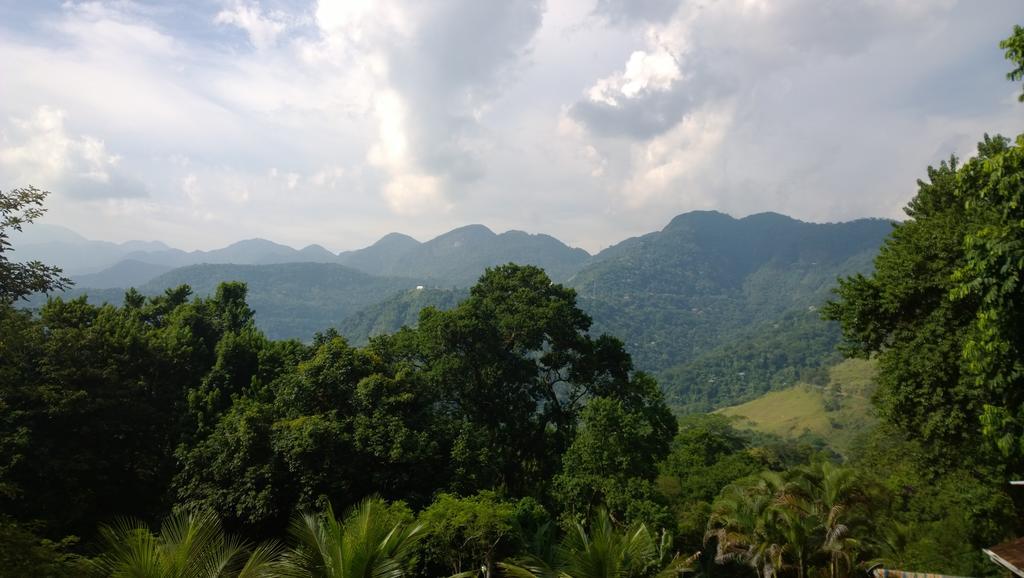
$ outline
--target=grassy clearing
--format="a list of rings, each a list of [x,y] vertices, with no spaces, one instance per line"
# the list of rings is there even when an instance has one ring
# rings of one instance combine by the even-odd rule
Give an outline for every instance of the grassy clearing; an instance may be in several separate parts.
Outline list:
[[[761,397],[746,403],[721,409],[717,413],[735,418],[737,426],[789,438],[808,436],[820,437],[839,454],[846,454],[855,438],[875,423],[871,410],[870,397],[874,390],[874,362],[863,360],[847,360],[830,369],[830,379],[826,386],[817,386],[801,383],[787,389],[768,393]]]

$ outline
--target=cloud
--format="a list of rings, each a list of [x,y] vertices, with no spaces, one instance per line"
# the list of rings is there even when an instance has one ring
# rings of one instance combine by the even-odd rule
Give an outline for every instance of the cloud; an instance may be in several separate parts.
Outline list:
[[[230,8],[226,8],[217,13],[214,19],[214,23],[235,26],[245,31],[252,45],[258,50],[265,50],[275,46],[278,38],[288,27],[286,15],[282,12],[276,11],[268,13],[263,10],[259,3],[237,0]]]
[[[958,111],[997,81],[991,66],[982,74],[968,44],[949,45],[950,28],[977,33],[996,24],[954,1],[893,3],[870,0],[851,2],[721,0],[716,2],[685,2],[674,7],[599,1],[595,11],[613,28],[636,31],[637,46],[623,56],[622,67],[594,80],[566,110],[580,130],[568,137],[577,147],[590,147],[612,168],[601,173],[615,175],[617,192],[627,210],[648,212],[714,208],[740,214],[772,209],[811,219],[836,219],[838,214],[898,216],[898,209],[913,192],[913,180],[934,158],[937,133],[952,131],[964,136],[962,121],[947,118],[950,98]],[[947,74],[960,61],[962,78],[955,81]],[[1000,36],[988,31],[987,46],[993,47]],[[965,80],[992,77],[979,85]],[[976,120],[978,133],[986,121]],[[926,81],[930,95],[919,85]],[[869,177],[863,167],[873,167]]]
[[[852,0],[846,3],[811,0],[511,0],[507,2],[382,0],[249,0],[187,1],[173,6],[133,0],[18,4],[0,24],[0,180],[39,184],[41,175],[56,184],[49,219],[98,238],[158,237],[188,248],[204,248],[258,235],[302,246],[315,241],[337,249],[362,246],[395,229],[424,239],[465,222],[551,233],[593,249],[661,226],[677,213],[701,207],[743,214],[770,209],[817,221],[874,215],[898,217],[924,167],[953,153],[969,152],[982,132],[1013,132],[1021,117],[997,42],[1020,12],[1016,0],[992,0],[982,11],[966,0]]]
[[[62,110],[42,105],[28,118],[12,119],[10,130],[4,133],[4,146],[0,147],[0,167],[3,179],[12,182],[37,185],[58,190],[67,196],[85,198],[142,196],[146,194],[144,186],[137,180],[123,173],[120,168],[121,157],[108,151],[103,140],[87,135],[69,135],[64,124],[66,114]]]
[[[369,72],[371,112],[378,125],[377,136],[366,157],[368,162],[385,173],[381,193],[394,213],[405,215],[449,209],[461,186],[484,177],[484,155],[490,144],[481,123],[490,102],[499,95],[503,80],[522,60],[542,18],[542,2],[483,3],[470,0],[430,3],[389,1],[375,2],[345,2],[338,0],[319,0],[315,14],[324,41],[317,54],[363,61]]]
[[[597,0],[594,13],[607,19],[614,24],[631,24],[655,22],[664,22],[675,12],[682,0]]]

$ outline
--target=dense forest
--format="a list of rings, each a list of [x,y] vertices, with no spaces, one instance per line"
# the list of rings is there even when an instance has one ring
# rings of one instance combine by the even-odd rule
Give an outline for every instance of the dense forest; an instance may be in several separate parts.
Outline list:
[[[830,447],[744,431],[722,414],[674,415],[657,380],[636,368],[624,340],[597,331],[574,288],[553,282],[539,266],[510,264],[489,268],[455,305],[421,309],[417,323],[354,345],[332,329],[309,341],[268,338],[256,325],[245,282],[226,282],[199,298],[184,284],[150,296],[129,289],[118,306],[55,297],[35,311],[17,306],[29,294],[60,289],[69,282],[55,266],[13,262],[10,235],[41,216],[46,193],[30,187],[0,193],[0,574],[7,576],[482,576],[645,577],[678,575],[843,578],[873,566],[972,576],[998,575],[980,549],[1021,533],[1024,498],[1007,484],[1024,472],[1024,137],[985,136],[974,157],[933,166],[876,256],[870,273],[843,277],[821,315],[841,329],[843,355],[875,359],[878,385],[872,400],[878,423],[839,454]],[[769,368],[786,365],[812,383],[828,377],[801,365],[799,346],[759,336],[753,325],[748,350],[710,349],[711,368],[747,356]],[[806,318],[789,316],[794,340],[828,356],[833,343],[805,331]],[[1024,77],[1024,28],[1001,44],[1017,67],[1009,77]],[[683,367],[675,379],[713,384],[706,374]],[[699,386],[687,402],[706,403],[708,385]]]

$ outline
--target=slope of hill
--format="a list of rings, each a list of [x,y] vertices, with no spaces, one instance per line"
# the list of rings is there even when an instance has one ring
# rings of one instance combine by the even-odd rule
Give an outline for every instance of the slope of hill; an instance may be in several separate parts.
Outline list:
[[[434,307],[443,310],[451,309],[468,296],[468,291],[460,289],[443,289],[426,287],[422,289],[412,289],[401,292],[368,307],[346,318],[339,325],[337,330],[354,344],[361,345],[368,343],[370,337],[383,334],[394,333],[404,326],[414,326],[418,323],[420,311],[427,307]]]
[[[737,426],[789,438],[819,438],[839,454],[847,454],[857,436],[868,431],[876,421],[871,411],[870,398],[875,388],[875,365],[872,361],[854,359],[844,361],[829,369],[829,379],[824,386],[800,383],[786,389],[770,392],[752,401],[722,409],[716,413],[736,418]]]
[[[693,212],[677,216],[661,231],[627,240],[596,255],[591,263],[567,281],[577,289],[588,311],[595,317],[595,329],[624,338],[639,367],[659,373],[668,396],[681,406],[694,402],[694,382],[689,378],[704,371],[687,365],[714,356],[730,342],[741,357],[744,342],[767,332],[781,319],[824,303],[838,276],[869,271],[874,254],[891,228],[889,220],[867,219],[844,223],[812,224],[769,212],[738,219],[716,212]],[[835,338],[834,330],[811,314],[804,331],[820,343]],[[733,404],[743,398],[718,394],[717,388],[706,388],[701,410]],[[750,358],[735,368],[737,372],[752,371],[762,361]],[[821,366],[825,358],[804,360],[806,367]],[[822,356],[831,355],[831,346],[816,348]]]
[[[822,386],[828,378],[827,368],[841,360],[841,355],[835,350],[841,336],[838,327],[821,319],[814,308],[793,310],[776,317],[760,321],[723,336],[721,343],[687,362],[660,371],[656,375],[666,393],[667,401],[680,413],[707,412],[719,407],[749,401],[771,390],[786,388],[800,381]]]

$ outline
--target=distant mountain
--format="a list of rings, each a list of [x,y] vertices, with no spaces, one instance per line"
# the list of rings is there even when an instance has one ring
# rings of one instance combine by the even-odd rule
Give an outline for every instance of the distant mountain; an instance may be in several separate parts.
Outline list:
[[[128,255],[129,258],[172,267],[179,267],[198,264],[271,264],[301,262],[336,262],[336,256],[321,247],[312,245],[300,251],[288,246],[259,238],[254,238],[233,243],[223,248],[207,251],[195,251],[187,252],[176,249],[148,252],[136,252]]]
[[[678,405],[694,404],[694,387],[706,388],[688,379],[707,372],[699,367],[684,367],[731,343],[737,352],[753,337],[747,332],[758,326],[764,334],[789,313],[815,307],[826,301],[838,276],[870,271],[873,256],[892,228],[889,220],[865,219],[843,223],[813,224],[769,212],[738,219],[716,212],[692,212],[677,216],[661,231],[624,241],[602,252],[567,282],[580,293],[582,303],[595,318],[595,329],[623,338],[640,368],[657,373],[669,398]],[[835,339],[835,329],[818,320],[815,312],[802,331],[822,344]],[[737,399],[718,395],[728,389],[713,387],[702,409]],[[824,359],[811,356],[801,360],[806,370],[824,363]],[[833,355],[830,346],[819,349],[820,355]],[[716,366],[722,366],[722,356],[710,356]],[[750,366],[763,362],[759,358],[743,362]],[[772,383],[762,383],[753,386],[767,389]]]
[[[72,278],[76,286],[92,288],[115,288],[138,287],[159,276],[171,270],[170,266],[153,264],[131,259],[125,259],[108,268],[96,273],[77,275]]]
[[[366,249],[340,254],[341,262],[373,274],[384,275],[413,275],[433,278],[450,286],[467,287],[473,284],[487,267],[513,262],[543,267],[554,280],[563,281],[581,268],[591,257],[586,251],[568,246],[551,236],[514,231],[497,234],[482,225],[470,225],[455,229],[422,244],[405,235],[391,234]]]
[[[219,264],[251,264],[255,265],[304,262],[337,263],[374,275],[428,278],[449,287],[467,287],[473,284],[487,267],[512,262],[537,265],[545,268],[555,280],[564,280],[580,269],[591,257],[585,250],[569,247],[551,236],[512,231],[496,234],[482,225],[471,225],[453,230],[424,243],[399,233],[391,233],[367,248],[335,254],[319,245],[310,245],[300,250],[261,238],[243,240],[219,249],[187,252],[156,241],[132,241],[121,243],[88,240],[67,228],[51,226],[16,239],[14,257],[20,261],[38,260],[61,267],[79,280],[80,287],[107,287],[113,278],[123,278],[135,285],[150,280],[137,263],[143,263],[168,269],[204,263]],[[133,261],[115,267],[121,261]]]
[[[388,271],[394,269],[393,264],[405,254],[420,246],[420,242],[407,235],[399,233],[391,233],[386,235],[369,247],[362,249],[339,253],[338,262],[372,274],[384,274]]]

